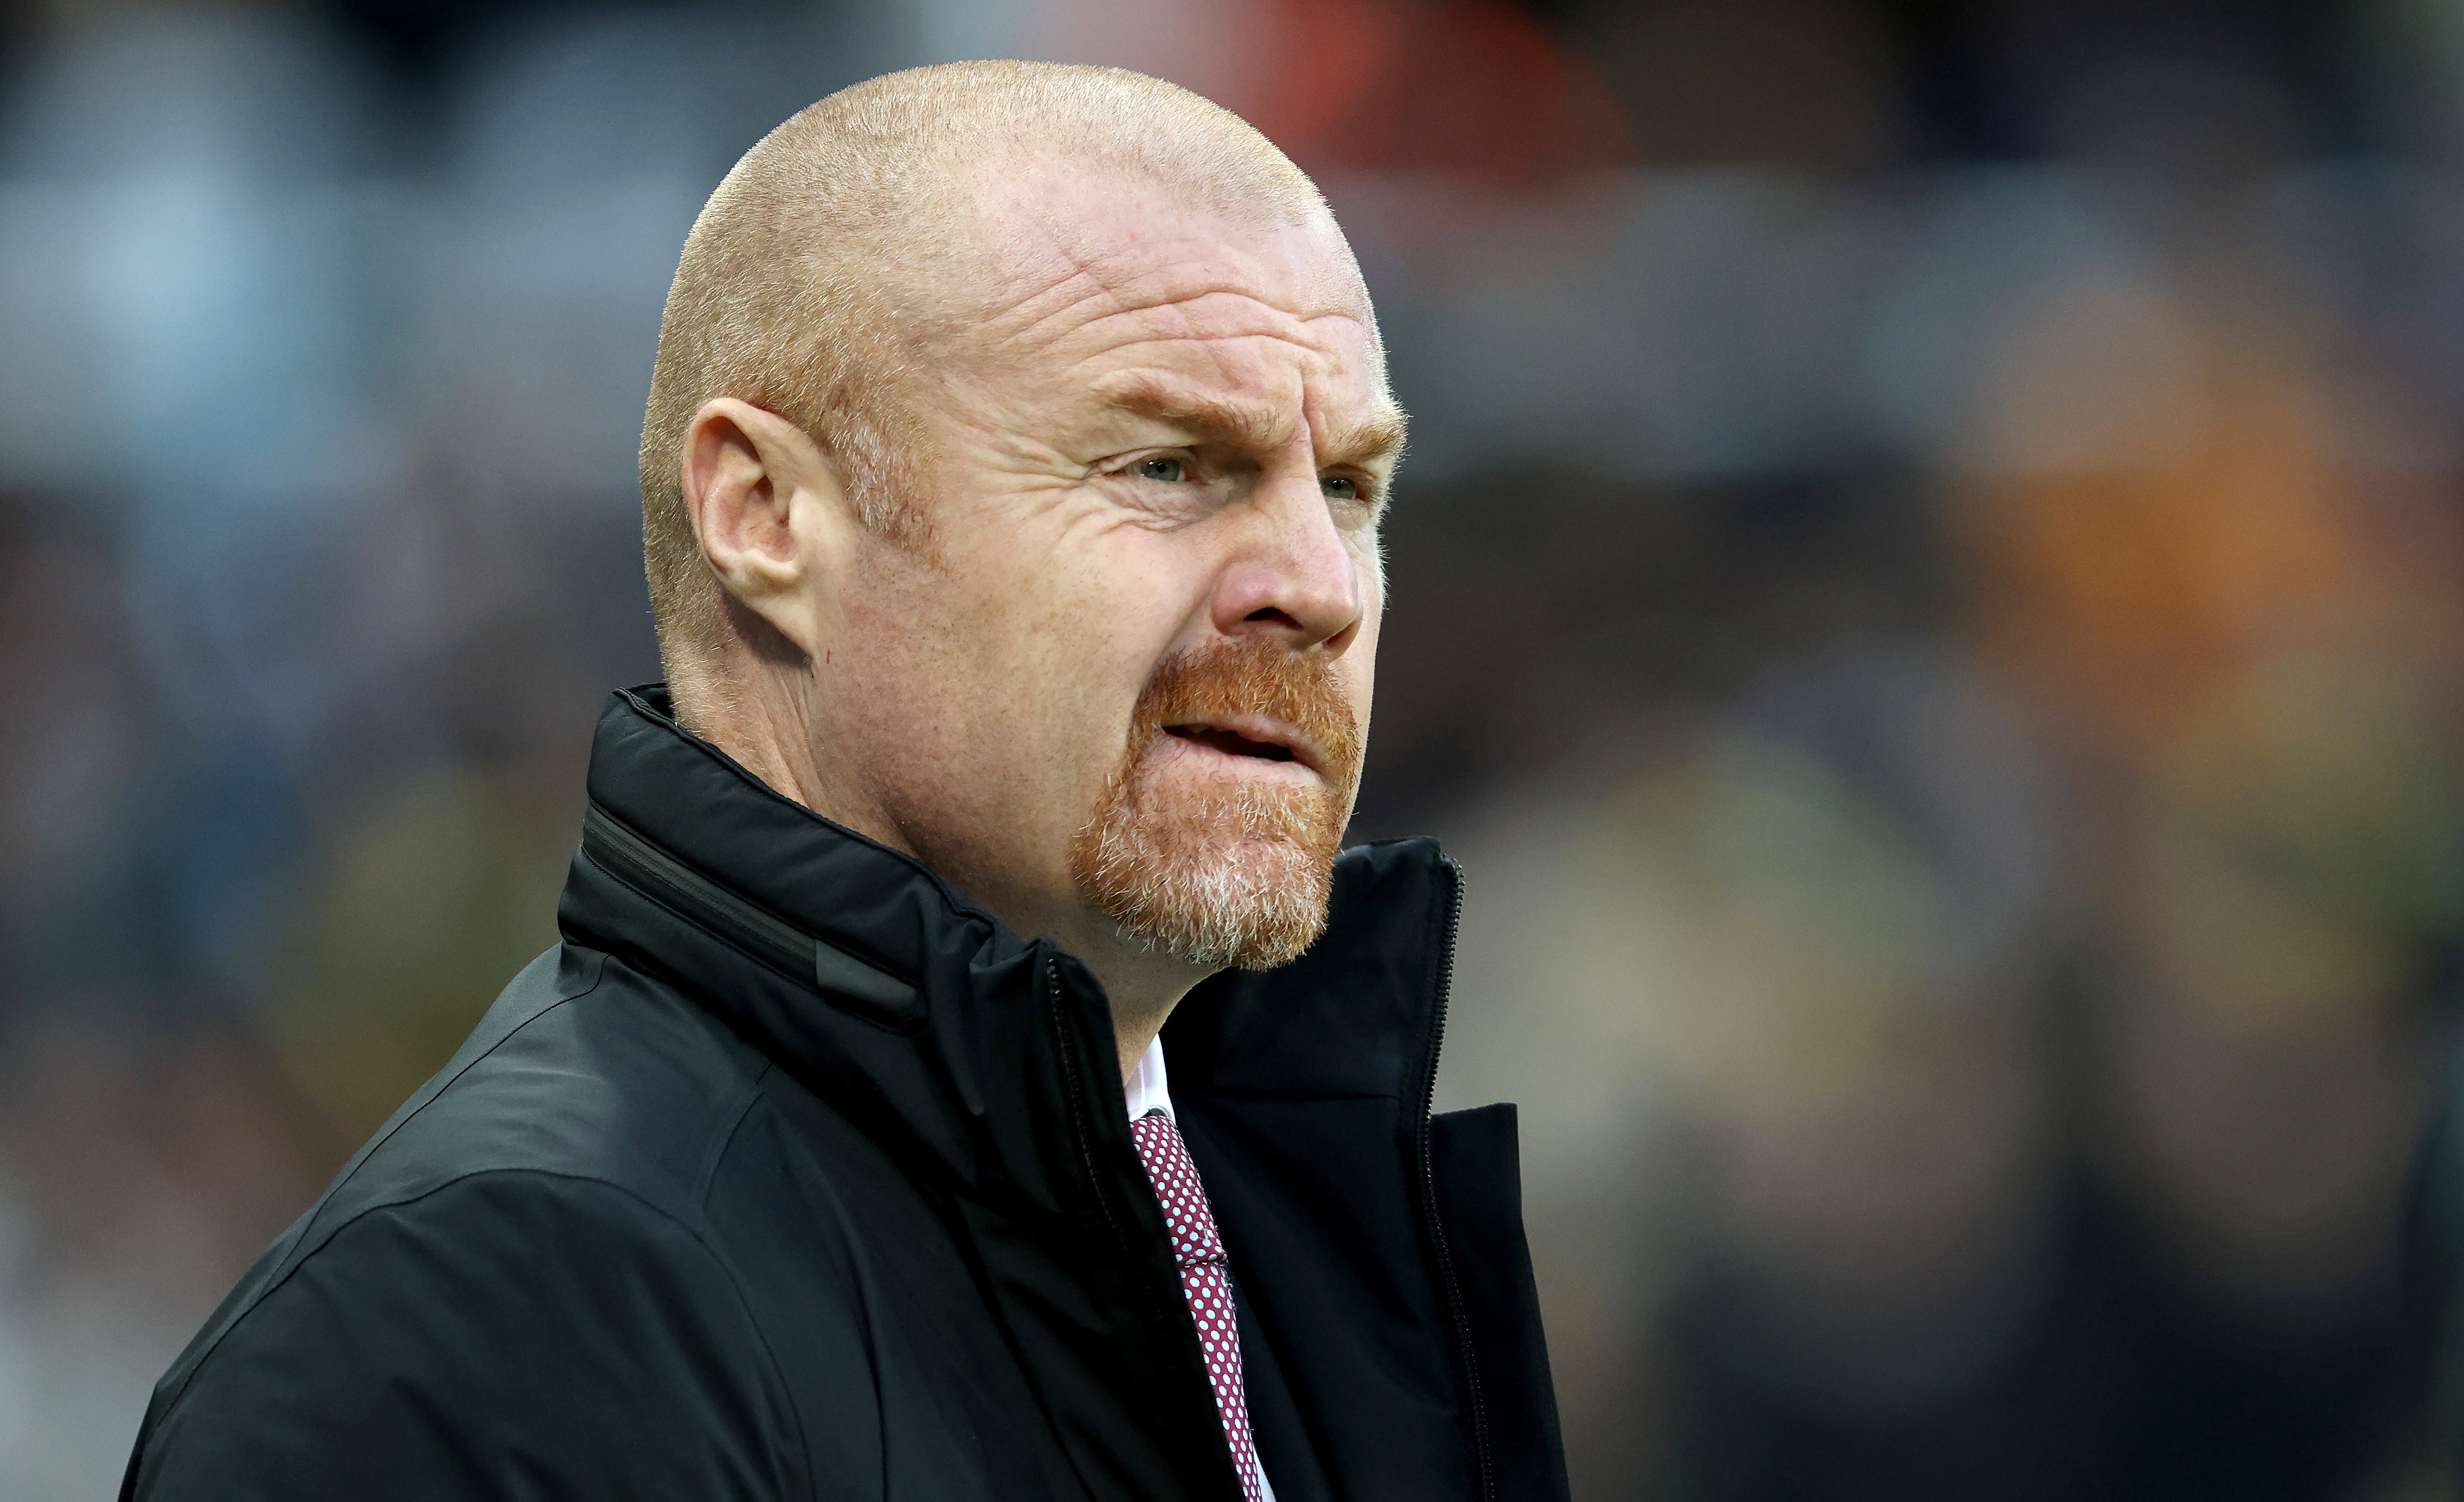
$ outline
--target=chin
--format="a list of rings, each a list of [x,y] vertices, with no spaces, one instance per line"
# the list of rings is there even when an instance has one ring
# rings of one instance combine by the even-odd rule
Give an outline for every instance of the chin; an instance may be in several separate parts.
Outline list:
[[[1128,914],[1111,914],[1125,937],[1199,967],[1267,970],[1291,962],[1315,941],[1326,925],[1331,875],[1331,863],[1287,845],[1250,841],[1238,845],[1219,861],[1159,873],[1147,899]]]
[[[1324,836],[1297,838],[1221,827],[1230,820],[1200,818],[1193,820],[1130,820],[1089,826],[1072,857],[1079,887],[1129,942],[1200,968],[1273,969],[1292,961],[1315,940],[1325,927],[1340,824]]]

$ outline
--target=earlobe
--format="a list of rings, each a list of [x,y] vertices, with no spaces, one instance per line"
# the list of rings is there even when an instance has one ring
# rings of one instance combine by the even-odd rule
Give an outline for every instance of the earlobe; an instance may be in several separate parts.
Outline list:
[[[842,506],[836,478],[810,436],[780,416],[732,397],[704,403],[687,431],[679,475],[684,500],[704,558],[730,598],[809,656],[816,652],[821,634],[818,606],[825,561]]]

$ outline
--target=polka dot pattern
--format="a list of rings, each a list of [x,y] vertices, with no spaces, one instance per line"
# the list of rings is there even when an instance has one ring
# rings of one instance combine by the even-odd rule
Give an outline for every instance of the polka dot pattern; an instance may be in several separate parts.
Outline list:
[[[1171,1116],[1155,1109],[1130,1123],[1134,1142],[1165,1214],[1185,1295],[1195,1320],[1225,1433],[1246,1502],[1270,1502],[1246,1415],[1241,1355],[1227,1259],[1196,1167]]]

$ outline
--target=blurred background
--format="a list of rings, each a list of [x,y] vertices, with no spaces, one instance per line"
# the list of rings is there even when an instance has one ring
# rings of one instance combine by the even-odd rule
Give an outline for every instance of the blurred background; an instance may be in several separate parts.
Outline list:
[[[2418,1498],[2451,1490],[2415,1420],[2422,1383],[2396,1269],[2408,1173],[2440,1087],[2464,911],[2464,5],[2454,0],[948,0],[602,7],[457,0],[148,6],[64,0],[0,11],[0,1495],[28,1502],[110,1495],[150,1383],[237,1274],[551,936],[597,701],[657,672],[638,563],[633,452],[663,295],[691,215],[736,155],[803,102],[892,66],[982,55],[1116,62],[1175,78],[1245,114],[1320,178],[1361,252],[1416,432],[1391,530],[1392,607],[1359,835],[1438,831],[1470,871],[1443,1103],[1522,1102],[1529,1213],[1579,1499]]]

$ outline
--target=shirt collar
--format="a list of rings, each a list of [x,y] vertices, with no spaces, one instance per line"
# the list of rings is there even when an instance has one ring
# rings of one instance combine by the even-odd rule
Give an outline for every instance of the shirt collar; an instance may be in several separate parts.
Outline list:
[[[1134,1120],[1153,1111],[1160,1110],[1169,1117],[1173,1116],[1162,1042],[1157,1036],[1124,1082],[1129,1117]]]

